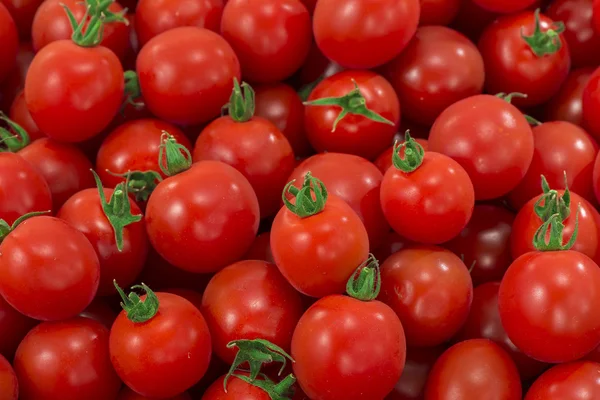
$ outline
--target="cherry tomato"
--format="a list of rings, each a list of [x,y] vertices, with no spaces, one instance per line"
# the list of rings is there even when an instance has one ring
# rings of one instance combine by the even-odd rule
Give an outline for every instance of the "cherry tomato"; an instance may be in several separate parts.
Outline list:
[[[2,395],[2,400],[19,400],[19,387],[17,377],[10,363],[0,354],[0,392]]]
[[[420,26],[431,25],[447,25],[451,23],[459,12],[461,0],[420,0],[420,13],[419,24]]]
[[[17,27],[9,11],[3,3],[0,3],[0,42],[2,45],[0,53],[0,57],[3,61],[0,65],[0,83],[4,81],[15,66],[19,47],[19,41]]]
[[[509,14],[524,10],[530,6],[535,3],[536,0],[504,0],[500,2],[493,0],[472,0],[474,3],[483,8],[497,13],[502,13]]]
[[[583,361],[564,364],[555,366],[547,371],[536,380],[530,388],[524,400],[543,400],[552,398],[561,399],[572,399],[577,400],[587,398],[595,398],[600,395],[600,364],[588,361]]]
[[[78,315],[78,316],[92,319],[101,323],[102,323],[109,331],[118,314],[111,308],[106,300],[102,298],[95,298],[92,302],[85,310]]]
[[[30,38],[33,19],[36,12],[43,0],[0,0],[0,3],[3,3],[12,17],[17,28],[19,35],[22,40],[26,40]]]
[[[477,43],[484,30],[498,17],[498,13],[493,12],[485,9],[476,4],[474,0],[462,0],[461,3],[460,9],[451,26],[455,29],[469,37],[473,42]]]
[[[274,263],[273,257],[270,245],[270,232],[265,232],[258,234],[252,245],[246,254],[243,258],[245,260],[259,260],[266,261],[270,263]]]
[[[597,202],[600,202],[600,153],[596,158],[594,165],[593,172],[593,189],[595,194],[595,198]]]
[[[422,400],[424,395],[424,391],[428,375],[435,362],[442,353],[444,349],[439,347],[431,348],[408,348],[407,351],[405,365],[401,376],[394,389],[384,400]]]
[[[108,350],[109,332],[104,325],[91,319],[79,317],[63,321],[44,322],[32,329],[20,344],[15,357],[14,366],[20,385],[21,400],[78,400],[82,399],[97,400],[115,399],[121,387],[121,383],[111,364]]]
[[[173,266],[165,260],[151,247],[150,248],[146,263],[137,282],[143,282],[162,291],[168,291],[172,288],[185,289],[193,290],[198,292],[202,292],[208,283],[212,275],[206,274],[198,274],[186,271]]]
[[[301,88],[305,85],[310,85],[316,82],[333,75],[343,70],[342,67],[329,59],[323,54],[315,42],[313,41],[311,48],[307,57],[303,65],[295,76],[297,87]]]
[[[259,387],[244,381],[234,376],[227,380],[227,392],[224,388],[225,375],[219,378],[214,382],[210,386],[199,400],[269,400],[273,399],[266,391]],[[259,377],[258,380],[263,379]]]
[[[429,127],[444,109],[459,100],[482,92],[484,83],[484,63],[477,47],[466,37],[454,30],[441,26],[428,26],[419,28],[411,41],[404,51],[395,59],[385,66],[384,76],[390,80],[400,100],[404,116],[412,121]]]
[[[124,386],[115,400],[152,400],[151,398],[139,394]],[[192,400],[192,397],[186,392],[170,397],[162,399],[164,400]]]
[[[12,359],[16,350],[18,345],[25,336],[37,323],[37,321],[25,316],[17,311],[6,302],[2,296],[0,296],[0,356],[4,356],[8,359]]]
[[[23,90],[21,90],[14,99],[9,112],[9,118],[14,122],[21,126],[28,134],[30,141],[34,141],[45,136],[45,134],[41,132],[33,120],[29,111],[27,108]]]
[[[583,104],[583,92],[594,70],[593,68],[580,68],[582,69],[572,70],[567,78],[561,87],[560,91],[547,103],[544,110],[546,119],[550,121],[566,121],[581,126],[583,125]]]
[[[600,107],[600,67],[593,72],[588,81],[583,92],[582,101],[582,105],[584,125],[588,132],[594,136],[596,140],[600,139],[600,118],[597,112],[598,107]]]
[[[389,168],[393,165],[392,158],[394,151],[394,147],[393,145],[378,156],[374,163],[383,174],[385,174]],[[425,151],[429,150],[428,149],[428,143],[427,139],[415,138],[417,139],[413,139],[422,146]],[[404,149],[400,150],[402,156],[404,156]],[[404,141],[404,138],[399,140]],[[410,134],[412,135],[413,130]]]
[[[313,28],[316,42],[321,50],[328,58],[341,65],[348,68],[367,69],[379,66],[389,61],[398,55],[406,46],[415,32],[419,23],[420,9],[419,0],[369,0],[357,2],[349,0],[319,0],[316,5],[313,18]]]
[[[384,238],[383,242],[373,253],[376,259],[382,262],[384,261],[393,254],[407,247],[414,245],[414,243],[405,238],[402,237],[395,232],[390,230]]]
[[[0,81],[0,110],[8,111],[17,95],[24,87],[25,77],[35,53],[30,43],[22,42],[18,47],[16,65],[10,72],[3,82]]]

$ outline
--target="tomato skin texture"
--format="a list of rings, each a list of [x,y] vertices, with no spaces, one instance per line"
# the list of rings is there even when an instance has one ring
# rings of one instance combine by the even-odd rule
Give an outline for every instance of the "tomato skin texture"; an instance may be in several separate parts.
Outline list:
[[[265,83],[282,81],[290,76],[301,67],[307,56],[310,49],[312,36],[310,14],[300,0],[228,0],[223,11],[223,16],[221,24],[221,33],[225,39],[232,47],[239,58],[244,79],[252,82]]]
[[[27,213],[37,211],[48,211],[52,210],[52,197],[49,186],[43,176],[28,162],[18,154],[4,152],[0,154],[0,218],[10,225],[18,218]]]
[[[99,322],[86,318],[77,317],[69,320],[42,323],[29,332],[20,345],[15,356],[14,367],[19,381],[22,400],[77,400],[81,399],[98,400],[115,399],[122,385],[111,364],[108,350],[109,330]]]
[[[524,400],[566,399],[581,400],[587,398],[596,398],[600,397],[600,364],[588,361],[581,361],[554,366],[539,377],[530,388]]]
[[[136,393],[127,387],[125,385],[119,393],[116,400],[153,400],[150,398]],[[184,393],[174,396],[168,398],[164,398],[161,400],[192,400],[192,398],[186,391]]]
[[[524,10],[535,3],[536,0],[504,0],[500,2],[493,0],[471,0],[476,4],[481,7],[490,11],[498,13],[509,14]]]
[[[30,141],[34,141],[40,138],[46,137],[46,135],[41,132],[33,120],[29,111],[27,108],[23,90],[20,90],[14,99],[8,114],[10,119],[22,127],[28,134]]]
[[[595,311],[600,307],[600,270],[595,262],[584,254],[571,250],[567,251],[535,252],[527,253],[516,259],[506,273],[501,283],[498,298],[501,321],[503,326],[512,342],[525,354],[537,360],[545,362],[558,363],[576,360],[584,356],[600,344],[600,318]],[[569,315],[568,321],[564,319],[563,315]]]
[[[499,98],[489,95],[476,95],[457,102],[447,108],[438,118],[431,129],[428,141],[429,150],[447,155],[459,163],[467,172],[474,186],[476,200],[487,200],[501,197],[516,187],[525,175],[533,157],[534,147],[532,130],[521,112],[514,106]]]
[[[402,325],[392,309],[377,300],[364,302],[347,296],[332,295],[320,299],[307,310],[298,323],[292,341],[292,356],[296,361],[293,365],[294,373],[302,390],[313,400],[371,400],[382,399],[391,391],[401,375],[405,363],[406,347]]]
[[[19,390],[18,381],[15,373],[10,363],[0,354],[0,399],[5,400],[18,400],[19,396]]]
[[[547,121],[567,121],[579,126],[583,126],[583,92],[595,68],[580,68],[582,69],[572,70],[571,72],[561,87],[560,91],[546,104],[544,112]]]
[[[419,26],[436,25],[447,25],[452,22],[458,13],[461,5],[461,0],[420,0],[420,11]]]
[[[349,278],[354,272],[368,257],[369,247],[368,234],[360,218],[344,200],[330,193],[323,211],[317,214],[303,219],[297,216],[286,207],[282,207],[274,219],[271,231],[271,248],[275,262],[282,274],[296,290],[308,296],[319,297],[344,292]]]
[[[384,75],[394,87],[402,105],[403,115],[415,122],[429,127],[444,109],[457,101],[482,92],[485,78],[483,59],[476,46],[467,38],[455,30],[441,26],[430,26],[419,28],[410,43],[402,53],[384,67]]]
[[[419,22],[420,10],[419,0],[372,0],[356,2],[345,0],[319,0],[316,5],[313,18],[313,29],[316,42],[323,53],[330,59],[346,68],[367,69],[379,66],[389,61],[399,54],[406,46],[416,31]]]
[[[15,352],[20,342],[25,336],[38,322],[20,313],[7,303],[1,295],[0,297],[0,355],[12,360]]]
[[[164,180],[157,185],[148,202],[146,210],[146,226],[150,242],[159,254],[169,262],[179,268],[196,273],[204,273],[215,272],[240,259],[250,247],[256,235],[260,218],[258,201],[250,184],[242,174],[229,165],[216,161],[202,161],[195,164],[188,170]]]
[[[501,17],[487,27],[479,40],[478,46],[484,61],[486,80],[486,92],[494,94],[501,92],[511,93],[516,92],[527,94],[528,98],[514,98],[513,104],[526,107],[539,105],[549,100],[559,91],[562,84],[569,74],[571,63],[569,49],[564,35],[560,36],[563,45],[557,52],[540,57],[536,56],[520,35],[531,35],[535,29],[534,14],[531,10],[518,14]],[[549,30],[554,22],[544,15],[540,15],[541,31]]]
[[[385,397],[385,400],[423,400],[425,386],[429,373],[435,362],[444,351],[444,347],[424,348],[413,348],[407,348],[406,360],[402,375],[394,389],[389,395]]]
[[[391,84],[381,76],[373,72],[355,70],[340,72],[320,82],[310,94],[308,101],[328,97],[342,97],[355,88],[352,78],[356,81],[361,93],[364,97],[368,108],[396,124],[395,126],[373,121],[361,115],[347,115],[338,123],[336,130],[332,132],[334,122],[341,108],[333,106],[305,106],[305,127],[307,136],[313,148],[318,152],[335,152],[352,154],[373,160],[392,143],[400,118],[400,104]]]
[[[473,287],[468,270],[460,258],[449,251],[435,246],[410,246],[391,255],[381,266],[382,287],[379,299],[391,307],[402,321],[408,346],[429,347],[440,345],[456,334],[467,318],[473,295]]]
[[[154,317],[142,324],[135,324],[127,318],[125,311],[120,312],[111,329],[109,343],[111,361],[117,373],[126,385],[138,393],[148,397],[163,398],[180,394],[199,381],[206,372],[211,358],[211,337],[205,320],[200,312],[192,303],[174,294],[160,292],[156,294],[159,301],[159,311]],[[145,299],[145,295],[140,298]]]
[[[236,377],[231,377],[227,383],[227,394],[223,388],[225,376],[222,376],[210,385],[200,400],[271,400],[271,397],[263,390],[251,384],[247,383]]]
[[[522,393],[521,384],[516,367],[508,355],[502,348],[491,341],[484,339],[474,339],[459,343],[446,350],[433,366],[426,385],[425,400],[482,399],[520,400]]]
[[[191,27],[178,27],[162,33],[151,39],[141,50],[137,58],[136,69],[138,73],[141,91],[148,109],[158,118],[181,125],[196,125],[205,123],[220,115],[222,106],[227,104],[233,87],[233,78],[241,79],[239,60],[231,47],[220,35],[206,29]],[[171,71],[166,75],[160,71]]]
[[[9,75],[16,64],[19,45],[19,41],[17,27],[9,11],[4,4],[0,3],[0,41],[2,44],[0,51],[0,57],[3,61],[0,65],[0,83],[2,83]]]

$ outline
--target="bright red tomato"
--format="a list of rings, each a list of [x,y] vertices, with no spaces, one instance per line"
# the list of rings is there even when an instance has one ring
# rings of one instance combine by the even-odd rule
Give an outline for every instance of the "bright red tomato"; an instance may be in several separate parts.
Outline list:
[[[313,28],[316,42],[324,54],[330,59],[346,68],[366,69],[379,66],[389,61],[398,55],[406,46],[416,31],[419,22],[420,10],[419,0],[365,0],[358,2],[346,0],[319,0],[316,5],[313,18]]]
[[[476,200],[484,200],[498,198],[515,188],[525,175],[533,157],[534,146],[532,130],[524,116],[517,108],[501,98],[488,95],[477,95],[457,102],[447,108],[438,118],[431,129],[428,143],[429,150],[447,155],[459,163],[467,172],[474,186]]]
[[[566,121],[583,127],[583,92],[594,70],[593,68],[580,68],[582,69],[572,70],[567,78],[561,87],[560,91],[544,106],[544,113],[547,121]]]
[[[461,0],[419,0],[420,6],[420,13],[419,24],[420,26],[431,25],[447,25],[451,23],[459,12]]]
[[[37,321],[25,316],[17,311],[6,302],[2,296],[0,296],[0,355],[12,360],[13,357],[18,345],[28,332],[32,328],[37,324]]]
[[[14,366],[20,385],[21,400],[78,400],[82,399],[97,400],[115,399],[121,387],[121,383],[111,364],[108,350],[109,332],[104,325],[91,319],[79,317],[57,322],[44,322],[34,328],[20,344],[15,357]]]
[[[2,395],[1,400],[19,400],[19,386],[16,374],[10,363],[0,354],[0,394]]]
[[[394,389],[384,400],[422,400],[424,397],[424,390],[429,373],[435,362],[443,352],[444,348],[440,347],[432,348],[408,348],[407,351],[405,365],[401,376]]]
[[[45,134],[41,132],[33,120],[29,111],[27,108],[23,90],[21,90],[14,99],[9,112],[9,118],[23,128],[29,136],[30,142],[46,136]]]
[[[247,382],[234,376],[228,379],[227,384],[227,392],[224,389],[225,374],[211,384],[204,394],[199,400],[270,400],[274,399],[265,390]],[[258,379],[263,380],[260,376]]]
[[[115,400],[152,400],[151,398],[139,394],[124,386]],[[186,392],[174,396],[161,399],[163,400],[192,400],[192,397]]]
[[[590,134],[594,136],[596,140],[600,139],[600,115],[597,111],[600,106],[600,67],[593,72],[588,81],[583,92],[582,101],[582,105],[584,126]]]
[[[0,57],[3,61],[0,65],[0,83],[4,81],[15,66],[19,47],[19,41],[17,27],[9,11],[2,3],[0,5],[0,42],[2,45],[0,52]]]
[[[503,0],[499,2],[495,0],[472,0],[474,3],[483,8],[489,10],[493,12],[509,14],[524,10],[535,3],[537,0]]]
[[[588,361],[577,362],[559,365],[555,366],[540,376],[533,384],[525,396],[525,400],[567,399],[579,400],[596,398],[600,398],[600,364]]]

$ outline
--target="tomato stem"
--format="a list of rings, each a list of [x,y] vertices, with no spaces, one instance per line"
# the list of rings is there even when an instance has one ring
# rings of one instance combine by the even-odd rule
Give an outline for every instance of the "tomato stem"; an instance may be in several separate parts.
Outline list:
[[[328,196],[327,189],[322,181],[312,176],[310,171],[305,174],[303,185],[300,189],[294,186],[295,180],[293,180],[286,185],[282,194],[282,199],[285,206],[294,214],[301,218],[309,217],[320,213],[325,207]],[[291,203],[287,196],[289,192],[295,199],[295,204]]]
[[[558,191],[550,189],[549,185],[544,175],[541,175],[541,185],[543,193],[534,205],[534,210],[537,216],[544,222],[546,221],[555,214],[559,214],[562,222],[570,215],[570,210],[571,198],[568,186],[566,171],[564,172],[565,188],[563,195],[559,196]]]
[[[414,171],[423,163],[424,151],[423,147],[410,136],[409,129],[405,133],[405,141],[401,143],[396,142],[394,145],[394,150],[392,156],[392,162],[395,168],[404,172],[409,173]],[[400,155],[400,150],[404,148],[404,159]]]
[[[512,99],[516,97],[519,98],[526,98],[529,96],[526,94],[516,92],[508,94],[503,92],[501,92],[496,94],[496,97],[498,97],[504,100],[510,104],[512,104]],[[537,126],[541,125],[542,123],[536,119],[526,114],[523,114],[525,118],[530,125]]]
[[[529,46],[532,52],[538,57],[542,57],[548,54],[553,54],[559,51],[562,46],[560,35],[565,30],[565,26],[563,22],[555,22],[550,29],[544,32],[541,31],[540,16],[540,10],[538,7],[534,13],[535,24],[534,33],[530,36],[526,36],[523,31],[523,27],[521,30],[521,36],[523,39]]]
[[[167,176],[173,176],[190,168],[192,164],[192,158],[191,154],[187,148],[177,142],[175,138],[166,131],[162,131],[161,140],[161,144],[159,148],[159,165],[163,173]],[[164,157],[164,164],[163,161],[163,155]]]
[[[11,232],[19,225],[23,222],[32,217],[45,215],[51,213],[49,209],[48,211],[33,212],[23,215],[14,221],[12,225],[10,225],[4,220],[0,218],[0,244],[7,236]]]
[[[4,145],[4,147],[0,147],[0,152],[17,152],[30,144],[30,138],[26,130],[6,116],[1,110],[0,112],[0,120],[5,122],[7,124],[11,131],[7,130],[6,128],[0,127],[0,144]]]
[[[369,254],[368,259],[358,267],[350,278],[347,283],[346,290],[348,295],[356,299],[363,301],[370,301],[377,298],[381,289],[381,276],[379,263],[373,254]]]
[[[158,184],[162,181],[162,177],[158,172],[150,170],[146,171],[131,171],[121,174],[116,174],[106,169],[106,172],[114,176],[126,178],[128,192],[134,195],[136,201],[141,202],[147,201],[149,197]]]
[[[124,88],[125,100],[124,104],[122,105],[121,112],[122,112],[127,104],[131,105],[137,109],[140,109],[146,105],[142,102],[135,100],[140,98],[141,94],[141,88],[140,90],[139,80],[136,72],[132,70],[124,71],[124,78],[125,84]]]
[[[291,374],[285,377],[282,381],[277,384],[271,380],[264,374],[260,374],[261,379],[252,380],[249,376],[234,373],[231,376],[235,377],[247,383],[264,390],[272,400],[289,400],[293,393],[292,387],[296,381],[295,375]]]
[[[558,213],[553,215],[540,226],[534,235],[533,244],[536,250],[541,251],[552,251],[569,250],[574,246],[578,232],[578,222],[580,206],[578,206],[574,231],[567,243],[563,245],[563,239],[564,225],[559,214]],[[548,236],[548,230],[550,231]]]
[[[132,290],[127,297],[124,292],[114,279],[113,283],[122,300],[121,306],[126,313],[128,319],[135,323],[142,323],[147,321],[154,317],[158,311],[159,305],[159,301],[156,295],[148,286],[144,284],[132,286],[131,289],[141,289],[147,294],[146,298],[143,302],[138,294],[133,291]]]
[[[108,8],[113,4],[114,0],[106,0],[102,1],[94,0],[86,0],[86,10],[82,19],[78,22],[71,11],[66,5],[62,5],[67,15],[68,19],[73,31],[71,38],[73,42],[82,47],[94,47],[98,45],[102,42],[104,30],[104,24],[108,23],[117,22],[128,24],[128,20],[125,17],[127,10],[125,9],[117,13],[110,12]]]
[[[236,122],[247,122],[254,116],[255,110],[255,93],[252,87],[245,82],[240,85],[236,77],[234,79],[234,84],[231,96],[229,102],[225,107],[228,111],[230,118]]]

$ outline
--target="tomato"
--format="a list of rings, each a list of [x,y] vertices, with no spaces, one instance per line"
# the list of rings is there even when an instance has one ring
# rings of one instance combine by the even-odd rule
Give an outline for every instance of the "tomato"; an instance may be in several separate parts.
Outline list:
[[[582,99],[582,105],[584,126],[591,135],[593,135],[596,140],[600,139],[600,119],[596,111],[600,105],[600,68],[597,68],[590,77],[584,89]]]
[[[379,66],[389,61],[398,55],[406,46],[415,32],[419,23],[420,9],[419,0],[368,0],[357,2],[346,0],[319,0],[316,5],[313,18],[313,28],[316,42],[321,50],[328,58],[341,65],[348,68],[367,69]]]
[[[485,78],[483,60],[476,46],[466,37],[454,30],[441,26],[429,26],[419,28],[410,43],[400,55],[384,67],[384,76],[390,80],[400,100],[404,116],[412,121],[429,127],[444,109],[459,100],[482,92]]]
[[[37,169],[18,154],[4,152],[0,152],[0,219],[11,225],[15,222],[15,220],[25,214],[36,211],[39,212],[52,210],[52,197],[49,186],[43,176]]]
[[[389,168],[393,165],[392,158],[394,151],[394,145],[390,147],[378,156],[374,163],[383,174],[385,174]],[[428,150],[428,143],[427,139],[415,138],[414,140],[426,151]],[[400,151],[402,156],[404,154],[404,150],[402,148]],[[402,142],[405,140],[403,138],[398,140]],[[412,136],[412,131],[410,131]]]
[[[484,339],[473,339],[456,344],[444,352],[434,365],[431,371],[426,385],[425,394],[425,400],[456,399],[485,399],[490,398],[506,400],[520,400],[522,392],[521,385],[517,369],[509,356],[502,348],[491,341]]]
[[[136,64],[141,91],[146,105],[152,113],[161,119],[182,125],[195,125],[205,123],[220,115],[221,107],[227,103],[233,86],[233,78],[240,79],[240,66],[236,55],[230,45],[220,35],[208,30],[195,27],[179,27],[164,32],[151,39],[140,51]],[[170,71],[166,75],[161,71]]]
[[[498,17],[498,14],[483,8],[476,4],[474,0],[462,0],[458,14],[454,19],[451,25],[453,28],[464,34],[476,43],[485,29]]]
[[[292,339],[292,356],[295,360],[293,367],[294,373],[302,390],[313,400],[334,400],[383,399],[394,387],[401,375],[404,366],[406,352],[405,341],[402,325],[392,309],[378,301],[362,301],[351,297],[339,295],[332,295],[320,299],[307,310],[298,323]]]
[[[563,34],[555,35],[560,31],[554,21],[544,15],[539,15],[539,21],[536,13],[529,11],[501,17],[487,27],[479,40],[478,46],[485,64],[485,85],[487,93],[509,92],[517,92],[526,94],[527,98],[515,99],[514,103],[519,106],[532,106],[539,105],[551,99],[559,91],[562,84],[568,76],[571,64],[569,48]],[[549,31],[553,31],[555,36],[549,35]],[[518,0],[518,4],[524,4],[522,0]]]
[[[117,313],[111,308],[106,300],[102,298],[95,298],[92,302],[85,310],[81,312],[78,316],[92,319],[101,323],[109,330],[117,316]]]
[[[583,93],[586,85],[594,70],[593,68],[583,68],[572,70],[559,91],[545,106],[545,116],[547,120],[552,121],[556,120],[569,122],[581,126],[583,125],[583,104]]]
[[[595,32],[599,33],[600,31],[600,2],[597,0],[593,0],[593,5],[592,22]]]
[[[3,3],[6,8],[11,15],[17,28],[19,36],[22,40],[26,40],[30,38],[31,34],[32,21],[36,12],[43,0],[29,0],[25,1],[19,0],[0,0],[0,3]]]
[[[592,181],[595,198],[597,202],[600,202],[600,153],[596,158],[593,169],[593,177]]]
[[[461,5],[461,0],[420,0],[420,13],[419,24],[420,26],[431,25],[447,25],[452,22],[458,13]]]
[[[10,363],[0,354],[0,393],[2,393],[2,400],[18,400],[19,396],[19,387],[17,378],[15,373]]]
[[[337,73],[343,70],[342,67],[329,59],[323,54],[315,42],[313,41],[307,57],[303,65],[299,70],[296,77],[294,77],[297,82],[295,82],[299,88],[312,87],[321,80]]]
[[[222,376],[210,385],[200,400],[269,400],[274,399],[263,389],[234,376],[227,380],[227,391],[225,391],[224,386],[225,376]],[[263,378],[259,376],[258,380],[263,380]]]
[[[409,246],[415,245],[414,243],[405,238],[402,237],[395,232],[390,230],[384,238],[383,242],[373,253],[378,260],[384,261],[393,254]]]
[[[469,272],[462,261],[448,250],[433,246],[410,246],[391,255],[381,266],[382,287],[379,299],[390,306],[396,313],[402,322],[405,331],[407,346],[429,347],[439,345],[450,339],[460,328],[468,316],[473,294],[473,288]]]
[[[498,198],[513,190],[525,175],[533,157],[534,147],[532,130],[524,116],[517,108],[500,98],[488,95],[478,95],[461,100],[448,107],[438,118],[431,129],[428,143],[430,151],[442,153],[454,159],[466,170],[473,184],[477,201]]]
[[[25,316],[17,311],[6,302],[2,296],[0,296],[0,356],[4,356],[8,359],[12,359],[18,345],[28,332],[32,328],[37,324],[37,321]]]
[[[190,26],[201,28],[205,28],[219,33],[224,0],[163,0],[159,1],[139,0],[135,9],[135,29],[140,47],[142,47],[152,38],[163,32],[177,27]]]
[[[355,89],[355,81],[368,109],[388,120],[391,124],[375,121],[362,115],[348,114],[334,127],[334,123],[341,109],[336,106],[319,106],[313,105],[305,107],[305,127],[307,136],[313,148],[319,152],[334,152],[347,153],[361,156],[370,160],[374,159],[391,144],[400,118],[400,104],[392,86],[381,76],[373,72],[356,70],[340,72],[320,82],[311,93],[308,100],[313,101],[318,99],[344,96]]]
[[[136,393],[127,387],[125,385],[115,400],[151,400],[151,398],[141,395]],[[162,399],[164,400],[192,400],[192,397],[186,392],[167,398]]]
[[[246,81],[261,83],[282,81],[290,76],[301,67],[310,49],[312,36],[310,14],[300,0],[228,0],[223,11],[221,26],[221,32],[223,36],[232,47],[239,58],[243,76]]]
[[[30,43],[20,43],[17,54],[16,65],[10,72],[4,82],[0,82],[0,109],[3,110],[8,111],[17,95],[24,87],[25,77],[34,55],[33,49]]]
[[[245,260],[259,260],[266,261],[270,263],[274,263],[273,257],[270,245],[270,232],[265,232],[258,234],[247,253],[243,258]]]
[[[149,308],[158,307],[154,315],[143,313],[140,323],[128,319],[130,305],[126,303],[125,310],[120,313],[111,328],[109,341],[110,357],[117,374],[129,388],[142,395],[153,398],[166,398],[175,396],[185,391],[201,379],[207,371],[211,356],[211,337],[202,314],[193,304],[179,296],[168,293],[153,293],[146,288],[148,295],[141,296],[141,300],[153,304]]]
[[[20,344],[15,357],[14,368],[19,381],[22,400],[78,400],[83,398],[91,400],[100,400],[115,399],[122,385],[111,364],[108,350],[109,332],[105,326],[91,319],[79,317],[63,321],[44,322],[32,329]]]
[[[41,138],[46,136],[39,129],[33,120],[27,108],[23,90],[21,89],[14,99],[9,112],[9,118],[23,128],[27,133],[31,141]]]
[[[600,395],[600,364],[586,361],[563,364],[555,366],[547,371],[536,380],[530,388],[524,400],[543,400],[551,398],[572,399],[595,398]]]
[[[384,400],[419,400],[423,399],[426,381],[430,371],[438,357],[442,354],[443,348],[437,347],[432,348],[408,348],[407,351],[405,365],[401,376],[394,389]]]
[[[0,67],[0,83],[6,79],[14,66],[16,65],[17,53],[18,55],[19,41],[18,34],[16,25],[8,9],[0,2],[0,42],[2,45],[0,53],[0,57],[3,61]]]
[[[503,0],[502,2],[498,2],[493,0],[473,0],[474,3],[483,8],[497,13],[502,13],[509,14],[524,10],[535,3],[535,0]]]

